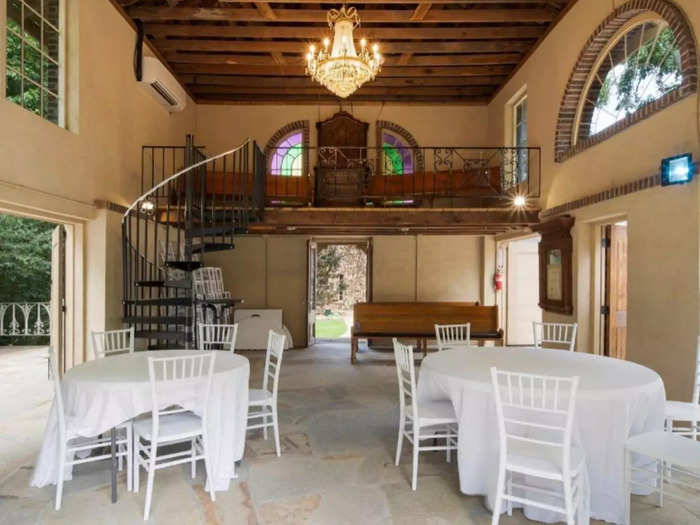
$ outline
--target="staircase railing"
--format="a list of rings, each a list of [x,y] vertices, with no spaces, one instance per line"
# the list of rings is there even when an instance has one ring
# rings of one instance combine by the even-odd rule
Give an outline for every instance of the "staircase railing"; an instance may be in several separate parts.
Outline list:
[[[195,147],[192,137],[188,136],[182,155],[184,168],[167,177],[150,175],[153,180],[161,179],[133,203],[124,214],[122,221],[123,255],[123,308],[124,322],[135,327],[138,336],[149,340],[151,346],[173,345],[173,341],[185,347],[191,342],[194,329],[194,302],[191,283],[191,272],[201,265],[201,259],[204,252],[233,248],[235,235],[247,232],[249,224],[262,218],[265,198],[265,170],[264,155],[256,143],[250,139],[233,149],[209,158],[205,156],[202,148]]]

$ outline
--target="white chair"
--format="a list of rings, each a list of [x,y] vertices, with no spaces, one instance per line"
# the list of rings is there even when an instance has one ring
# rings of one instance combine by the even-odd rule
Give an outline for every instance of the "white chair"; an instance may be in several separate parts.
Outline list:
[[[148,474],[144,516],[144,521],[149,518],[155,471],[160,469],[185,463],[192,463],[192,477],[195,477],[195,461],[204,459],[207,476],[211,476],[211,467],[208,450],[207,427],[207,416],[216,352],[207,352],[193,355],[161,358],[149,358],[148,363],[153,409],[151,415],[137,419],[133,422],[134,436],[134,489],[137,493],[139,489],[140,466],[144,468]],[[164,397],[164,392],[191,388],[195,382],[200,382],[204,393],[196,398],[202,403],[202,416],[200,417],[180,406],[171,406]],[[190,442],[191,448],[158,456],[159,446]],[[215,500],[214,484],[211,479],[209,484],[211,500]]]
[[[696,441],[699,433],[700,409],[700,338],[698,338],[698,342],[696,350],[696,362],[694,380],[694,384],[691,402],[671,401],[666,401],[666,427],[667,431],[690,437]],[[676,426],[675,423],[679,421],[689,422],[690,426]]]
[[[464,324],[457,324],[441,325],[435,324],[435,331],[438,348],[441,351],[457,346],[466,346],[470,345],[470,323]]]
[[[264,439],[268,438],[267,428],[273,426],[276,453],[278,457],[281,455],[279,433],[277,403],[279,378],[285,342],[285,335],[269,330],[262,389],[250,389],[249,393],[247,430],[263,429]],[[261,423],[250,423],[258,419],[262,419]]]
[[[533,322],[534,347],[539,348],[547,348],[547,345],[568,346],[568,351],[574,351],[577,332],[577,323],[549,323]]]
[[[517,373],[498,370],[492,366],[491,373],[499,431],[499,469],[497,481],[497,490],[492,517],[492,525],[499,524],[503,501],[506,502],[508,515],[512,515],[512,503],[534,506],[563,514],[568,525],[573,525],[577,511],[583,503],[586,462],[583,450],[571,444],[575,409],[575,402],[579,379]],[[529,476],[562,483],[563,492],[525,485],[523,480],[514,481],[514,476]],[[544,494],[550,502],[553,496],[564,503],[560,505],[529,499],[531,494]],[[514,489],[523,491],[523,496],[514,496]]]
[[[218,349],[227,350],[233,353],[235,350],[235,345],[237,336],[238,324],[199,324],[199,350],[216,350]]]
[[[399,387],[400,409],[400,416],[395,464],[399,465],[404,437],[413,445],[412,481],[411,486],[415,492],[417,485],[419,453],[427,451],[446,451],[446,462],[450,462],[450,452],[457,449],[458,429],[458,423],[451,401],[418,401],[416,394],[416,384],[413,348],[402,344],[394,337],[393,342],[396,367]],[[434,441],[432,445],[421,446],[420,442],[429,439]],[[445,445],[437,445],[435,440],[444,439]]]
[[[222,269],[219,267],[202,267],[192,271],[192,286],[195,299],[210,299],[214,300],[225,299],[230,299],[232,294],[224,288]],[[198,323],[211,324],[215,322],[214,313],[210,308],[200,305],[197,309],[196,314]],[[230,310],[222,305],[215,305],[216,316],[220,323],[230,323]]]
[[[58,433],[58,474],[56,491],[55,510],[60,510],[61,506],[64,480],[66,468],[74,465],[105,460],[111,460],[111,451],[94,456],[90,455],[86,457],[75,459],[76,453],[86,453],[98,449],[102,451],[110,448],[111,437],[94,437],[89,439],[77,438],[68,438],[62,393],[61,382],[58,370],[57,357],[54,350],[50,347],[49,352],[50,371],[54,385],[55,397],[54,405],[57,413]],[[117,434],[116,446],[121,470],[122,460],[126,458],[127,468],[127,489],[131,491],[132,483],[132,432],[131,421],[116,428]]]
[[[625,451],[625,472],[626,524],[630,525],[631,489],[632,484],[646,488],[645,493],[649,491],[657,493],[658,498],[657,502],[659,507],[663,507],[663,500],[665,496],[680,500],[699,508],[699,486],[687,482],[686,480],[700,480],[700,443],[672,433],[659,431],[640,434],[629,439],[626,444]],[[653,469],[632,466],[632,453],[653,459]],[[666,491],[666,485],[681,487],[685,495],[680,491]],[[637,481],[632,480],[632,472],[637,473]],[[691,490],[695,493],[693,498],[688,494]]]
[[[96,359],[100,359],[112,355],[124,353],[134,353],[134,327],[126,329],[114,330],[102,332],[92,331],[92,335],[93,349]]]

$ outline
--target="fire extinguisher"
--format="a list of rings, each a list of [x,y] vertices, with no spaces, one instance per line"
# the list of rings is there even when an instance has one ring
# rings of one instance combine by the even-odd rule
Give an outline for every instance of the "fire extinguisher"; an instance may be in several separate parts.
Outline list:
[[[494,288],[497,291],[501,291],[503,288],[503,276],[502,269],[499,265],[497,268],[493,278],[493,282]]]

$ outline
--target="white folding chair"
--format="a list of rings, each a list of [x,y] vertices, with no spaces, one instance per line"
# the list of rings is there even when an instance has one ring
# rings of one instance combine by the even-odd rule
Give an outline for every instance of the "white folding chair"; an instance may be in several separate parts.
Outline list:
[[[557,345],[553,348],[560,346],[568,346],[568,351],[574,351],[577,332],[577,323],[549,323],[533,322],[534,347],[539,348],[543,348],[552,347],[544,345]]]
[[[238,324],[199,324],[199,344],[198,346],[200,350],[219,350],[217,349],[227,350],[233,353],[235,350],[235,346],[237,335]]]
[[[438,348],[440,351],[455,347],[456,346],[466,346],[470,345],[470,323],[464,324],[455,324],[441,325],[435,324],[435,331]]]
[[[204,459],[206,474],[210,477],[212,473],[208,449],[207,429],[208,407],[216,354],[215,352],[203,352],[194,355],[160,358],[148,358],[148,364],[153,408],[150,416],[136,419],[133,424],[134,434],[134,489],[137,493],[139,489],[140,466],[144,468],[148,474],[144,516],[144,520],[148,519],[151,505],[155,471],[160,469],[185,463],[192,463],[192,478],[196,475],[195,466],[197,460]],[[198,383],[203,389],[203,395],[194,394],[202,404],[202,417],[198,416],[179,405],[175,406],[168,403],[165,393],[180,391],[184,388],[191,388]],[[158,446],[169,445],[191,441],[191,448],[158,456]],[[210,479],[209,490],[212,501],[215,501],[214,482]]]
[[[58,433],[58,474],[56,491],[55,510],[60,510],[66,468],[74,465],[105,460],[111,460],[111,452],[101,453],[95,456],[89,455],[87,457],[75,459],[75,454],[81,452],[91,452],[98,449],[103,450],[110,447],[111,437],[93,437],[87,440],[82,438],[68,437],[60,377],[58,372],[57,357],[53,348],[49,348],[49,357],[50,371],[54,385],[55,396],[54,405],[57,413]],[[127,489],[131,491],[132,483],[132,429],[131,422],[116,427],[117,435],[116,444],[120,471],[125,458],[127,465]]]
[[[124,353],[134,353],[134,327],[126,329],[114,330],[102,332],[92,331],[92,335],[93,349],[96,359],[100,359],[112,355]]]
[[[586,462],[583,449],[571,445],[576,395],[579,381],[578,377],[568,378],[501,371],[492,366],[491,373],[499,431],[499,469],[497,481],[497,490],[492,517],[492,525],[499,524],[503,501],[506,502],[508,515],[512,515],[512,503],[518,503],[537,507],[563,514],[568,525],[573,525],[577,511],[583,503]],[[514,475],[521,477],[529,476],[562,483],[562,492],[524,484],[525,479],[514,481]],[[553,496],[564,503],[559,505],[530,499],[533,494],[543,494],[550,502]],[[521,496],[514,496],[514,489],[523,491]]]
[[[686,481],[700,481],[700,443],[672,433],[659,431],[640,434],[629,439],[626,444],[625,451],[625,472],[626,524],[630,525],[631,489],[632,485],[644,487],[646,493],[650,491],[657,494],[658,498],[657,503],[659,507],[663,506],[664,497],[670,497],[700,508],[700,486]],[[632,462],[632,453],[653,459],[653,468],[633,467]],[[682,491],[667,491],[666,485],[681,487]],[[637,480],[632,480],[632,473],[637,473]]]
[[[698,438],[700,417],[700,336],[696,348],[696,362],[694,378],[694,384],[691,402],[673,401],[666,401],[666,430],[670,432],[677,433],[684,436],[690,437],[695,440]],[[680,421],[686,422],[690,425],[676,426],[675,423]]]
[[[263,428],[264,439],[268,438],[267,428],[272,426],[274,434],[276,455],[281,456],[277,404],[279,378],[286,336],[270,329],[268,339],[262,389],[250,389],[249,394],[247,431]],[[263,419],[261,423],[251,424],[251,420]]]
[[[192,271],[192,284],[194,297],[197,299],[227,299],[231,297],[230,292],[226,291],[224,287],[222,270],[218,267],[202,267]],[[214,313],[211,309],[200,305],[197,310],[196,314],[198,323],[211,324],[214,322]],[[216,315],[220,323],[228,323],[230,320],[229,309],[222,306],[224,305],[215,305]]]
[[[398,467],[400,460],[404,437],[413,445],[412,490],[416,490],[417,485],[419,453],[427,451],[446,451],[446,462],[450,462],[450,452],[457,449],[458,429],[458,422],[451,401],[418,401],[416,394],[416,384],[413,348],[402,344],[394,337],[393,344],[399,389],[400,407],[400,418],[395,463]],[[433,445],[427,446],[421,446],[420,441],[427,440],[445,439],[445,445],[437,445],[433,440]]]

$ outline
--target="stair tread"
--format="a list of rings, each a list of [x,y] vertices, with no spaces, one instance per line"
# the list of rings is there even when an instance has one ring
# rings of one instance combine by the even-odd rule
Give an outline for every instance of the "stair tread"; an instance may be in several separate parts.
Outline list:
[[[173,331],[146,330],[142,331],[136,331],[134,334],[135,337],[141,338],[165,340],[176,341],[182,341],[186,342],[191,340],[191,336],[189,333],[178,331]]]
[[[234,243],[228,243],[205,242],[205,243],[192,244],[192,252],[201,253],[206,252],[223,251],[230,250],[234,248]]]
[[[141,280],[136,282],[136,287],[161,287],[184,288],[191,288],[191,280]]]
[[[150,305],[162,306],[173,305],[182,305],[187,306],[191,305],[192,300],[188,297],[170,297],[166,298],[161,298],[139,299],[131,299],[124,302],[128,305],[133,305],[137,306]]]
[[[175,260],[173,261],[165,261],[165,266],[185,271],[192,271],[199,268],[203,265],[201,261],[185,261]]]
[[[177,325],[188,324],[191,322],[191,318],[183,316],[128,316],[123,318],[123,322],[131,324],[143,324],[166,325]]]

